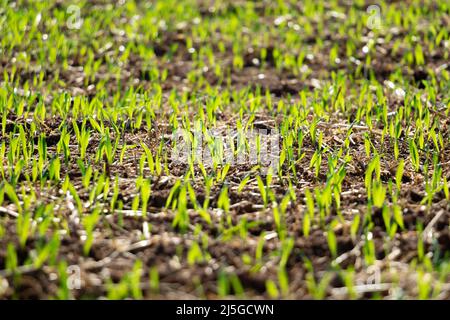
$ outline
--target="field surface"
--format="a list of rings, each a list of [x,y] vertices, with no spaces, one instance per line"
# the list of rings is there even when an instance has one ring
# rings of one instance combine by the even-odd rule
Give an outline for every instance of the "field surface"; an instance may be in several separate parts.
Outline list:
[[[450,299],[450,1],[300,1],[182,0],[148,1],[0,1],[0,299],[208,299],[229,298],[274,299]]]

